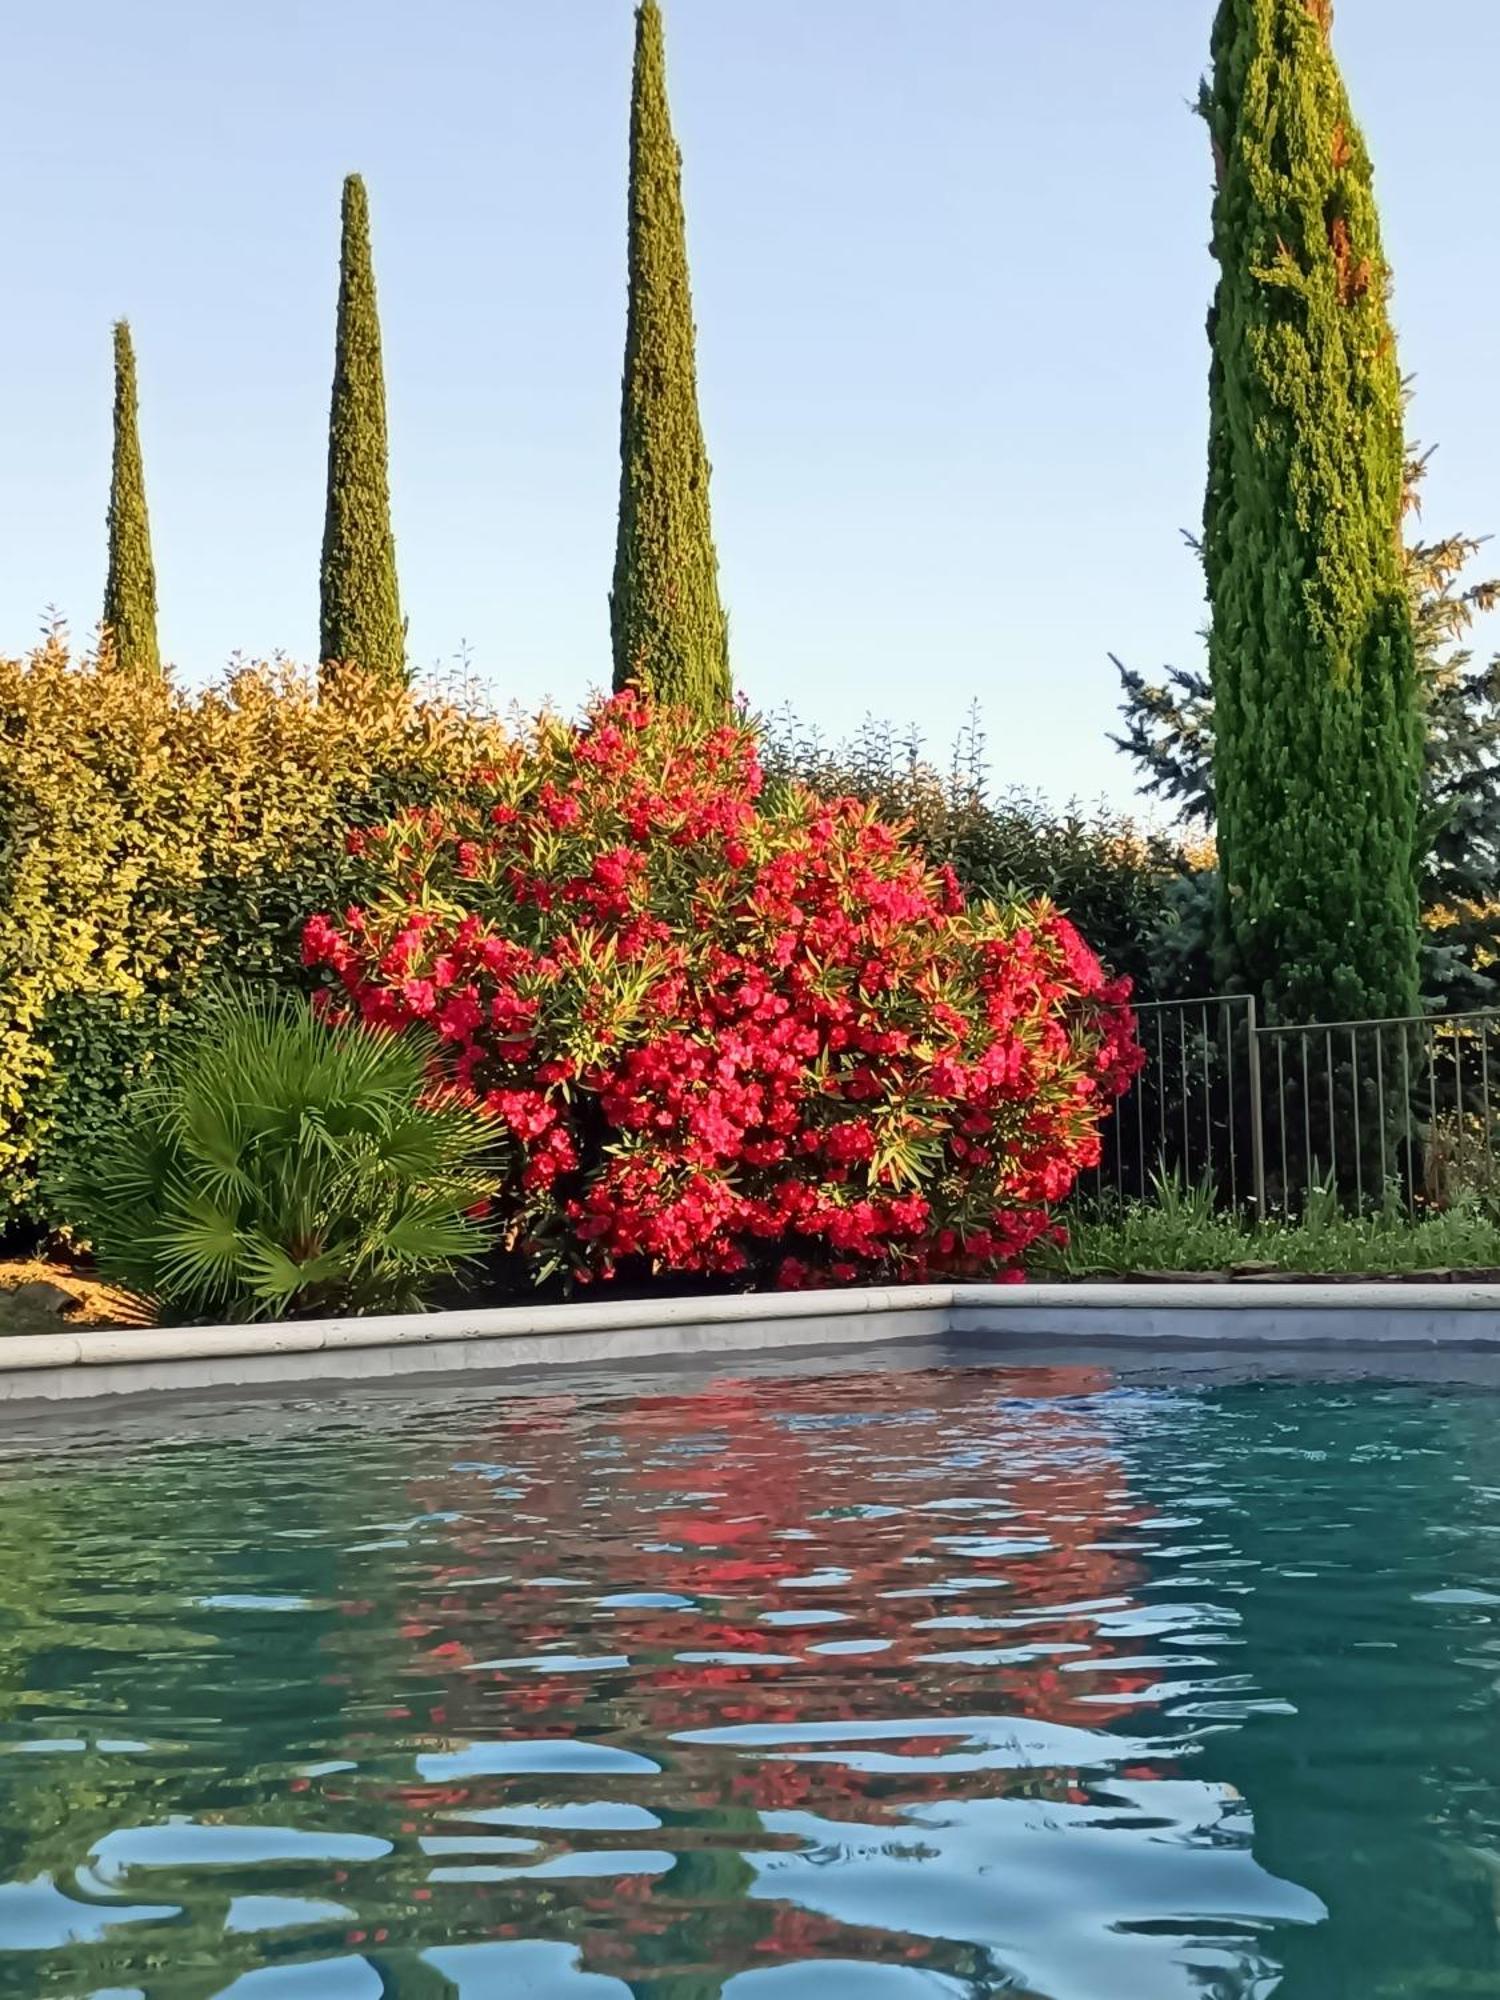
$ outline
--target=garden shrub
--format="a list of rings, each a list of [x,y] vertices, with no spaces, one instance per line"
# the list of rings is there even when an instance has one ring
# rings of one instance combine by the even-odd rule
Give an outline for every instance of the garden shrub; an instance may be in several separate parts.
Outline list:
[[[519,1277],[560,1270],[578,1281],[680,1273],[781,1286],[1011,1271],[1099,1147],[1099,1123],[1139,1063],[1126,982],[1109,980],[1072,925],[1047,903],[968,906],[951,868],[937,871],[868,804],[822,798],[794,780],[764,786],[753,729],[651,710],[629,691],[596,708],[579,728],[546,718],[441,810],[415,811],[351,839],[365,872],[354,906],[309,921],[304,954],[330,978],[327,1005],[393,1029],[421,1024],[437,1035],[442,1074],[515,1138],[519,1160],[500,1202]]]
[[[245,1320],[416,1309],[435,1282],[484,1250],[498,1136],[492,1122],[431,1086],[430,1052],[420,1039],[318,1020],[304,998],[267,989],[206,999],[193,1023],[101,1133],[87,1166],[60,1175],[56,1200],[90,1243],[102,1275],[164,1320]]]
[[[903,737],[886,724],[869,720],[850,741],[830,746],[784,710],[763,725],[768,774],[797,780],[826,798],[854,796],[874,804],[884,818],[905,825],[933,866],[951,865],[967,893],[990,900],[1046,897],[1072,919],[1111,971],[1131,976],[1136,988],[1158,998],[1181,991],[1175,982],[1186,972],[1193,996],[1214,990],[1211,974],[1197,961],[1182,967],[1182,892],[1203,864],[1203,853],[1103,805],[1057,807],[1021,788],[990,791],[985,738],[973,719],[959,735],[946,768],[930,760],[917,736]]]
[[[228,976],[302,983],[297,942],[307,910],[340,900],[351,863],[342,838],[348,824],[382,820],[401,804],[435,802],[505,740],[493,722],[342,669],[319,696],[314,680],[289,667],[250,667],[197,691],[119,670],[108,657],[74,659],[56,638],[26,659],[0,659],[0,1216],[34,1227],[60,1220],[37,1186],[40,1166],[86,1161],[95,1134],[201,986]]]

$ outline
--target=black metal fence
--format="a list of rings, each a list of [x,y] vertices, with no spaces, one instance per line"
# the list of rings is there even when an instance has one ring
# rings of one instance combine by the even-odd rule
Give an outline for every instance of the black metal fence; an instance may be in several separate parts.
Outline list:
[[[1315,1190],[1333,1189],[1352,1208],[1397,1202],[1412,1212],[1447,1203],[1461,1192],[1500,1193],[1500,1012],[1283,1026],[1261,1023],[1252,997],[1234,996],[1178,1002],[1148,1002],[1137,1005],[1145,1065],[1106,1128],[1103,1157],[1084,1192],[1147,1199],[1158,1176],[1211,1187],[1225,1206],[1296,1213]]]
[[[1093,1179],[1095,1193],[1111,1192],[1123,1199],[1148,1199],[1155,1180],[1163,1175],[1212,1186],[1227,1205],[1264,1204],[1261,1099],[1255,1002],[1249,997],[1235,996],[1184,1002],[1146,1002],[1135,1005],[1146,1062],[1105,1129],[1103,1158]]]

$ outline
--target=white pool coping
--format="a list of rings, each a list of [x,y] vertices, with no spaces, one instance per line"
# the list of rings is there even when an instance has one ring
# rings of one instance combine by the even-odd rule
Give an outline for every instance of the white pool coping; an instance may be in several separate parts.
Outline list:
[[[462,1376],[567,1366],[627,1364],[644,1359],[982,1337],[1020,1342],[1176,1344],[1222,1348],[1500,1348],[1500,1284],[941,1285],[632,1302],[596,1302],[234,1327],[73,1332],[0,1338],[0,1404],[53,1403],[127,1396],[366,1381],[405,1376]]]

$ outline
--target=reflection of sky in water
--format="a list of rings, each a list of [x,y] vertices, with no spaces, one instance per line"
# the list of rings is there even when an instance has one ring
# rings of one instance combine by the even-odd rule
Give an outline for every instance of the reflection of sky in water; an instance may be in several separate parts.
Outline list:
[[[981,1800],[949,1808],[926,1806],[907,1814],[900,1829],[867,1829],[796,1813],[767,1815],[767,1831],[797,1841],[797,1852],[756,1856],[756,1896],[792,1899],[854,1928],[880,1927],[920,1937],[960,1936],[994,1949],[998,1962],[1037,1993],[1201,2000],[1211,1974],[1236,1997],[1269,1994],[1276,1984],[1276,1963],[1251,1944],[1234,1941],[1229,1929],[1276,1923],[1319,1923],[1327,1913],[1316,1897],[1263,1871],[1251,1856],[1251,1821],[1243,1804],[1212,1785],[1172,1781],[1110,1784],[1089,1806],[1030,1799]],[[1162,1848],[1171,1845],[1172,1867],[1162,1866]]]
[[[464,1396],[259,1421],[282,1435],[9,1457],[0,1469],[0,2000],[51,1992],[96,2000],[492,2000],[990,2000],[1340,2000],[1491,1988],[1500,1890],[1500,1735],[1492,1727],[1500,1456],[1489,1398],[1365,1387],[1119,1388],[1096,1369],[1067,1366],[771,1377],[592,1399]]]

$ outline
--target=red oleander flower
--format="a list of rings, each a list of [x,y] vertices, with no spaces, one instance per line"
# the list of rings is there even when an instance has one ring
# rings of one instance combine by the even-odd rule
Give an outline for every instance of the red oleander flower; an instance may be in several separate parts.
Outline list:
[[[601,703],[575,728],[549,717],[500,769],[479,771],[442,816],[416,810],[353,841],[365,877],[357,907],[307,919],[302,955],[327,981],[322,1003],[396,1030],[421,1022],[437,1030],[437,1081],[502,1122],[519,1150],[515,1178],[499,1199],[512,1237],[540,1265],[559,1262],[582,1282],[642,1269],[793,1287],[962,1275],[1012,1276],[1082,1169],[1098,1160],[1100,1123],[1142,1064],[1126,981],[1110,979],[1071,923],[1049,906],[969,905],[951,868],[932,872],[903,835],[853,800],[822,801],[795,789],[766,801],[753,731],[741,721],[710,727],[626,693]]]

